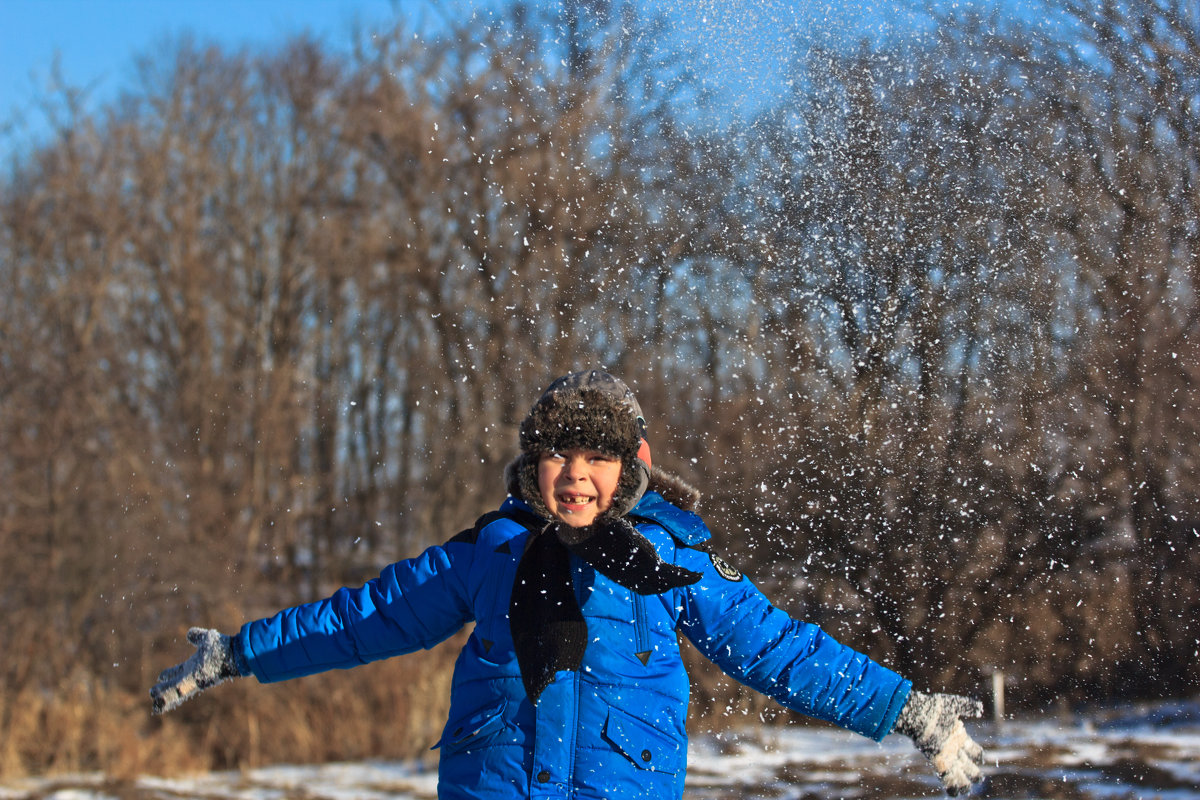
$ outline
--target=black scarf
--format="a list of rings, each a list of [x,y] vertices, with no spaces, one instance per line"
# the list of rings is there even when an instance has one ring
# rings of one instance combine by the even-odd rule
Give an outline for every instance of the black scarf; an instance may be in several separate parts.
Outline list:
[[[587,627],[575,593],[571,572],[569,555],[573,552],[606,577],[638,594],[652,595],[699,581],[701,574],[663,561],[649,541],[624,518],[601,518],[589,526],[576,528],[555,521],[532,535],[516,571],[509,609],[510,626],[516,655],[527,694],[534,704],[559,670],[576,670],[580,667],[588,639]]]

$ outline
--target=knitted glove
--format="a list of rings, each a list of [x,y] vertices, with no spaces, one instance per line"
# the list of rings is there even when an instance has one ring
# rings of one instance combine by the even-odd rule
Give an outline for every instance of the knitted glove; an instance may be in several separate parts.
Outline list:
[[[982,780],[980,769],[983,759],[983,750],[967,733],[961,718],[982,716],[983,711],[982,702],[961,696],[948,694],[929,694],[913,691],[895,723],[892,731],[910,737],[918,748],[931,762],[948,794],[952,796],[968,792],[972,783]]]
[[[150,690],[153,714],[160,714],[175,708],[201,691],[243,674],[237,667],[230,637],[215,630],[195,627],[188,631],[187,640],[198,648],[195,653],[185,661],[163,671],[159,676],[158,681]]]

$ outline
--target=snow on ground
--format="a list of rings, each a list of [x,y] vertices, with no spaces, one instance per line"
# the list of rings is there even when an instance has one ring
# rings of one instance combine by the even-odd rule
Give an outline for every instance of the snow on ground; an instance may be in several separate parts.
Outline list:
[[[972,730],[988,751],[987,782],[973,794],[978,797],[1013,799],[1112,800],[1200,800],[1200,700],[1101,710],[1078,716],[1056,716],[972,725]],[[691,744],[687,800],[831,800],[835,798],[886,800],[942,796],[931,770],[904,738],[892,736],[880,744],[831,728],[795,726],[781,729],[765,728],[699,737]],[[436,797],[436,775],[412,765],[392,761],[304,766],[283,766],[176,778],[144,777],[134,781],[115,781],[100,775],[74,775],[0,782],[0,800],[385,800],[429,800]]]

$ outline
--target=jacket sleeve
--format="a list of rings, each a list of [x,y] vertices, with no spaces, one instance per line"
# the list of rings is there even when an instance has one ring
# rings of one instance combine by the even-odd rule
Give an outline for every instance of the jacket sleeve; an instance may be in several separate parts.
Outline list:
[[[733,678],[792,709],[835,724],[878,741],[889,733],[912,688],[910,681],[833,639],[815,624],[799,622],[771,604],[749,579],[718,558],[698,550],[680,548],[676,561],[679,565],[703,573],[702,580],[682,590],[681,630],[702,653]]]
[[[379,577],[358,588],[342,588],[327,599],[286,609],[271,617],[244,624],[235,639],[235,648],[242,664],[262,682],[275,682],[337,668],[346,668],[436,645],[450,636],[473,618],[466,578],[475,545],[453,540],[430,548],[419,556],[389,565]]]

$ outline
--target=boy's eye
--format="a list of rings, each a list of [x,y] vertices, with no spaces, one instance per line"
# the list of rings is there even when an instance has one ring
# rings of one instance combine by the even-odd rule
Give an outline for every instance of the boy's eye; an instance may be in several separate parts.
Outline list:
[[[600,452],[589,452],[578,455],[586,461],[590,463],[608,463],[618,460],[617,458],[608,454]],[[550,452],[543,456],[544,459],[556,462],[565,462],[568,458],[567,454],[556,452]]]

